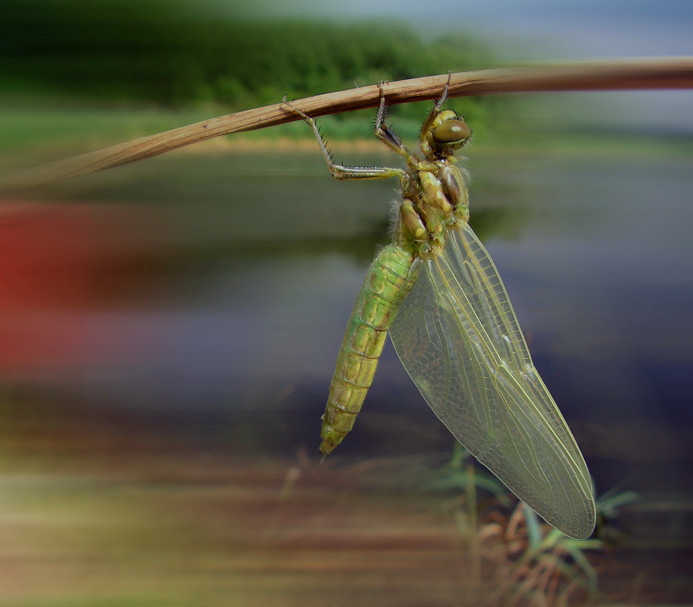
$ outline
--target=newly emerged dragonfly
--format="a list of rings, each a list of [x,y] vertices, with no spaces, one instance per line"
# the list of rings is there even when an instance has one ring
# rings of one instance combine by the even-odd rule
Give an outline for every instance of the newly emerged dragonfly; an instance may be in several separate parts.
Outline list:
[[[454,154],[472,135],[467,124],[451,110],[443,110],[449,82],[419,131],[422,159],[409,151],[385,123],[386,105],[383,89],[375,126],[375,136],[405,159],[407,168],[348,167],[334,162],[313,119],[286,103],[310,125],[320,145],[331,174],[338,179],[378,179],[396,177],[401,181],[402,197],[393,242],[380,251],[368,271],[346,329],[323,418],[321,452],[329,455],[351,429],[371,383],[388,330],[401,362],[431,408],[453,435],[512,491],[551,524],[573,538],[589,537],[595,525],[595,508],[590,475],[580,451],[566,423],[535,368],[506,291],[493,261],[470,227],[467,190],[463,171],[458,168]]]

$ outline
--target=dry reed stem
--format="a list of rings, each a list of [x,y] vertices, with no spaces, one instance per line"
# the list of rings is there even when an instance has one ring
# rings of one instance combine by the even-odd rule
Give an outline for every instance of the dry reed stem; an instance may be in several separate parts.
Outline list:
[[[693,88],[693,57],[681,57],[581,62],[471,71],[451,74],[449,97],[472,96],[516,92],[655,89],[678,89]],[[210,119],[61,160],[19,173],[4,179],[0,184],[2,188],[25,188],[48,184],[148,158],[218,136],[269,127],[298,120],[298,116],[280,103]],[[343,91],[329,93],[292,101],[295,107],[314,117],[378,106],[380,92],[377,84]],[[436,99],[449,76],[445,74],[388,83],[384,86],[388,104]]]

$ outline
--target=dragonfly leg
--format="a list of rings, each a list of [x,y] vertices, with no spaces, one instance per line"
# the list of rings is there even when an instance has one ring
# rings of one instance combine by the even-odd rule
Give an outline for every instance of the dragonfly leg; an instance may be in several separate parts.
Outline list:
[[[314,119],[309,116],[294,106],[284,98],[283,103],[293,112],[301,116],[306,123],[310,126],[319,144],[329,170],[333,177],[340,180],[353,179],[384,179],[392,177],[399,177],[401,180],[404,173],[403,169],[384,167],[352,167],[335,163],[324,139]]]
[[[421,127],[420,136],[423,141],[432,124],[436,117],[440,114],[442,107],[447,99],[452,72],[448,72],[448,78],[444,87],[441,95],[431,110]]]
[[[380,92],[380,102],[375,123],[375,136],[394,151],[405,157],[409,165],[414,166],[418,161],[414,155],[409,151],[396,134],[385,122],[387,115],[387,108],[384,90],[384,84],[381,80],[378,84]]]

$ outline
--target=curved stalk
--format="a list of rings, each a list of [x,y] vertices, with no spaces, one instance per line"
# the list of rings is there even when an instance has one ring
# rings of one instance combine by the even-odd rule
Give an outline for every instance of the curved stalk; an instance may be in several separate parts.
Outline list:
[[[656,89],[693,89],[693,57],[678,57],[580,62],[534,65],[522,67],[492,69],[431,76],[387,83],[383,87],[389,105],[437,98],[449,77],[449,96],[454,97],[523,92]],[[301,116],[280,103],[217,117],[57,161],[4,178],[0,184],[3,189],[28,188],[60,181],[148,158],[218,136],[264,128],[298,120]],[[315,117],[378,106],[381,89],[377,84],[343,91],[328,93],[293,101],[292,105],[300,111]]]

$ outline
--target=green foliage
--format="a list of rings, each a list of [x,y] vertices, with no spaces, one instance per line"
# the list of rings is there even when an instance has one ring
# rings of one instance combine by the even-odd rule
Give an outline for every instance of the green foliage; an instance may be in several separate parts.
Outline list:
[[[601,551],[605,546],[600,539],[575,540],[542,522],[533,510],[520,502],[510,520],[520,517],[525,529],[523,534],[521,524],[509,524],[508,528],[513,530],[510,537],[506,529],[505,555],[508,565],[499,593],[505,605],[537,604],[542,605],[567,605],[572,595],[579,591],[592,598],[597,594],[598,574],[587,557],[588,551]]]
[[[613,540],[618,529],[617,523],[623,516],[622,510],[638,500],[638,495],[632,491],[619,492],[615,490],[606,493],[596,500],[599,523],[596,535],[588,540],[574,540],[542,521],[532,509],[508,495],[501,483],[487,472],[476,465],[469,452],[460,445],[456,444],[450,461],[437,473],[429,487],[436,490],[459,492],[461,495],[454,512],[458,529],[467,542],[469,553],[469,566],[478,581],[489,575],[496,583],[496,591],[488,603],[507,606],[540,605],[567,605],[575,599],[593,598],[598,592],[598,573],[590,559],[590,554],[602,553]]]
[[[181,0],[96,0],[5,0],[0,29],[3,51],[0,55],[0,72],[5,91],[48,93],[95,98],[156,102],[167,106],[203,102],[222,103],[235,110],[279,101],[285,94],[292,98],[362,85],[489,65],[489,54],[483,46],[462,33],[425,44],[414,31],[402,24],[389,22],[340,24],[305,21],[251,21],[218,17]],[[420,118],[421,112],[408,108],[404,112]]]
[[[493,475],[477,467],[471,454],[459,443],[455,443],[451,459],[436,475],[428,484],[429,489],[439,491],[462,490],[467,496],[473,488],[475,495],[477,489],[490,494],[497,503],[508,508],[512,503],[503,484]],[[479,505],[475,502],[472,506],[475,510]],[[470,464],[474,473],[470,474]]]

